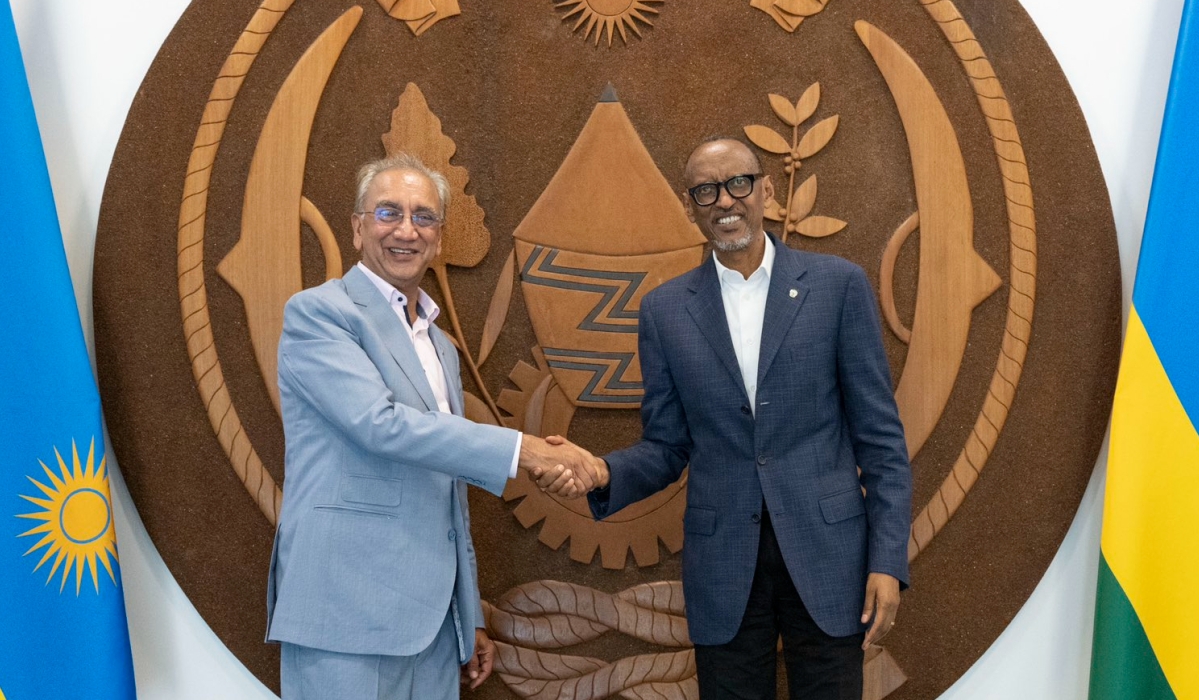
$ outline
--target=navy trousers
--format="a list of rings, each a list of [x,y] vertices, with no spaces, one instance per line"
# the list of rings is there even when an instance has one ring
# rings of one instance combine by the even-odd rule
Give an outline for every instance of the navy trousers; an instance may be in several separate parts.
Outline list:
[[[696,645],[695,652],[700,700],[774,700],[777,696],[777,644],[781,634],[790,700],[861,700],[863,684],[863,632],[846,637],[833,637],[824,633],[811,618],[788,572],[764,503],[760,540],[754,577],[746,611],[738,631],[731,641],[720,645]]]

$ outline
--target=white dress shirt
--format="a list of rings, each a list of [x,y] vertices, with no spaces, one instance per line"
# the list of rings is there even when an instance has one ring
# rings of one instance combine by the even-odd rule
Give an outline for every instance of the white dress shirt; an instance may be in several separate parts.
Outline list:
[[[719,280],[727,324],[751,409],[756,417],[756,398],[758,369],[765,310],[771,273],[775,257],[775,248],[769,237],[765,237],[765,247],[763,258],[759,266],[747,279],[739,272],[722,265],[713,251],[713,256]]]
[[[429,329],[440,313],[439,306],[421,288],[417,302],[417,320],[410,325],[406,309],[408,299],[405,295],[360,262],[356,265],[375,286],[388,302],[392,309],[400,319],[412,342],[434,395],[439,412],[452,413],[449,402],[447,383],[444,370],[429,334]],[[523,433],[518,438],[509,473],[509,479],[516,476]]]

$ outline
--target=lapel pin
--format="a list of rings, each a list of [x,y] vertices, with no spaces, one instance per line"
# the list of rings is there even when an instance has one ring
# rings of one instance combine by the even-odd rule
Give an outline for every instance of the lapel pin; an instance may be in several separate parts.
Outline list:
[[[790,289],[789,294],[790,298],[796,298],[798,294],[797,290],[793,288],[794,289]]]

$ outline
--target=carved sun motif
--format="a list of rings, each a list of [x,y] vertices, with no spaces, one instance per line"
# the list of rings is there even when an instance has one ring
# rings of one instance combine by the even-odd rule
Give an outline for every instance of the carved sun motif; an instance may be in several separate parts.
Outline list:
[[[643,13],[658,14],[658,9],[652,6],[660,4],[666,0],[562,0],[555,4],[556,9],[567,10],[563,20],[578,16],[572,31],[577,31],[584,26],[584,39],[589,38],[594,30],[594,43],[598,45],[601,35],[606,32],[608,46],[612,45],[614,30],[618,31],[624,43],[628,44],[628,35],[626,29],[630,29],[640,38],[641,32],[638,21],[650,27],[654,23]]]

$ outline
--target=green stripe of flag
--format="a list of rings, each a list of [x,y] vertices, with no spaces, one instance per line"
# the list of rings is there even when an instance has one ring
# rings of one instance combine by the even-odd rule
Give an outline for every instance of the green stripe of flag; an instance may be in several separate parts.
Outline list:
[[[1098,581],[1094,638],[1089,700],[1178,700],[1164,674],[1142,625],[1128,598],[1101,553]]]

